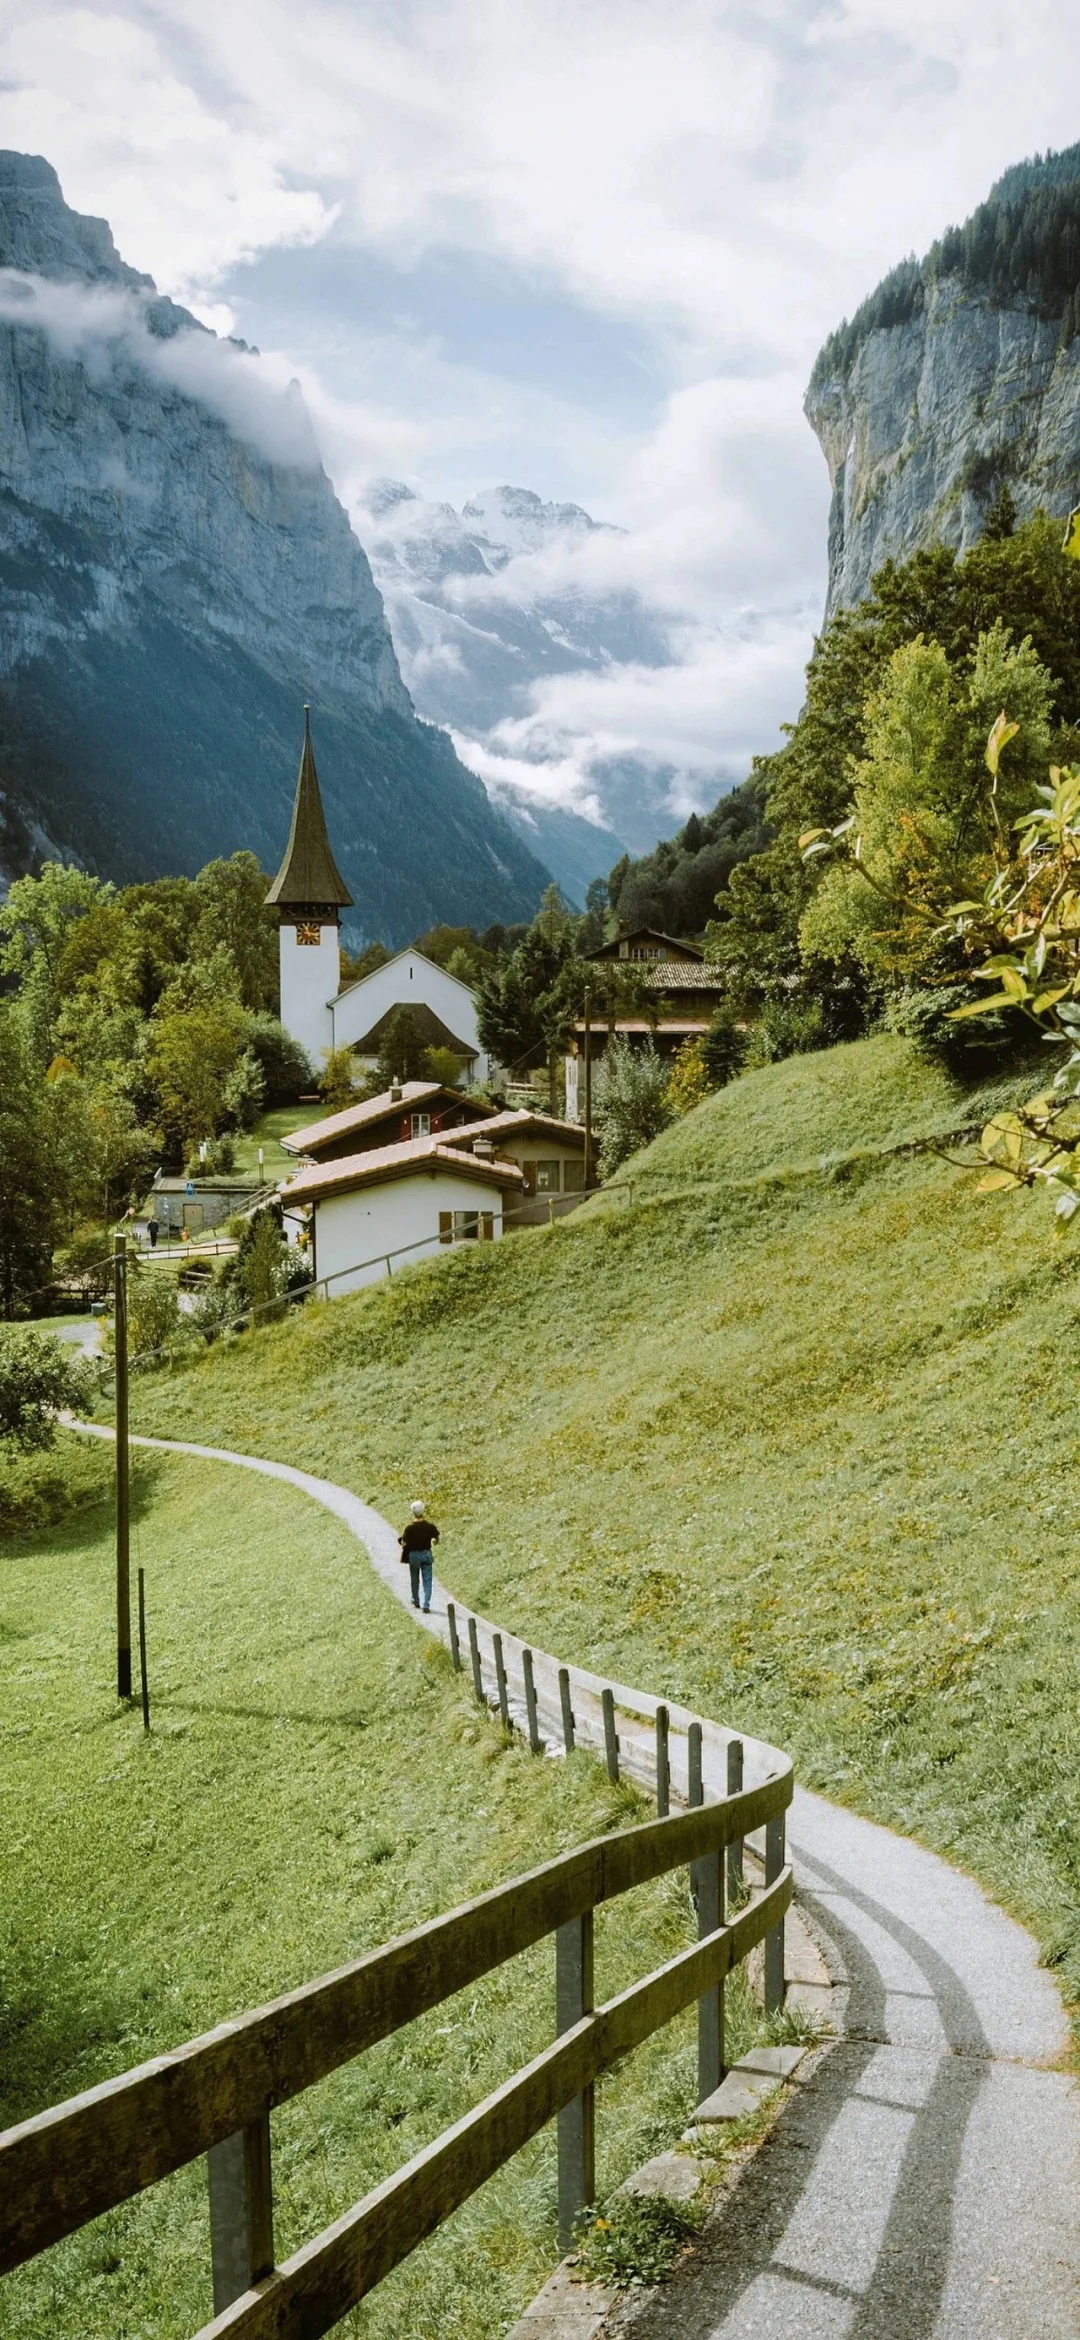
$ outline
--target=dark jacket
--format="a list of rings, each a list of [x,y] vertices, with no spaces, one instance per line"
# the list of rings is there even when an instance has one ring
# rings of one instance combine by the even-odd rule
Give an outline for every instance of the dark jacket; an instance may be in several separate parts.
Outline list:
[[[429,1553],[434,1542],[439,1541],[439,1529],[428,1519],[412,1519],[401,1533],[400,1540],[403,1555],[408,1558],[417,1558]]]

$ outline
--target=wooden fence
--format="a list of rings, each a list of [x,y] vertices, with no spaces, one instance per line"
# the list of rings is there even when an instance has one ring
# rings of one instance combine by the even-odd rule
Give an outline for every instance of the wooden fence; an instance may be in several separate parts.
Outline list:
[[[689,1807],[577,1847],[334,1972],[0,2135],[0,2274],[11,2269],[203,2154],[207,2155],[214,2318],[198,2340],[318,2340],[546,2124],[558,2118],[560,2241],[567,2248],[578,2215],[594,2198],[594,2084],[613,2063],[695,2001],[699,2004],[699,2090],[716,2087],[724,2070],[723,1978],[765,1940],[766,2004],[783,1995],[783,1921],[793,1887],[784,1847],[784,1815],[794,1790],[790,1763],[779,1754],[773,1777],[709,1803],[702,1801],[701,1725],[689,1732]],[[279,2267],[274,2258],[270,2113],[370,2047],[552,1933],[556,1942],[555,2042]],[[596,1907],[685,1864],[690,1864],[700,1939],[656,1971],[598,2008],[593,2003],[593,1913]],[[731,1873],[746,1835],[766,1828],[765,1888],[725,1923],[725,1848]],[[659,1710],[656,1741],[666,1749],[666,1709]]]

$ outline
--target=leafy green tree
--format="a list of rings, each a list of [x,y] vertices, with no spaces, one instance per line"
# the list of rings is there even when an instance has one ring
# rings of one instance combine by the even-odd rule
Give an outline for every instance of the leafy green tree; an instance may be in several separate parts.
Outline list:
[[[384,1021],[381,1032],[377,1068],[375,1077],[380,1091],[392,1085],[424,1078],[428,1045],[414,1012],[407,1005],[398,1005],[391,1009]]]
[[[267,1106],[293,1102],[314,1084],[315,1074],[305,1051],[275,1016],[262,1011],[249,1016],[246,1027],[248,1048],[254,1055],[261,1070]]]
[[[674,1116],[682,1116],[703,1102],[715,1084],[711,1079],[704,1053],[704,1044],[702,1038],[686,1038],[678,1048],[670,1066],[666,1095]]]
[[[24,1311],[35,1293],[50,1283],[53,1246],[69,1232],[99,1173],[95,1160],[90,1098],[79,1079],[67,1074],[50,1082],[42,1076],[33,1042],[15,1005],[0,1001],[0,1314],[10,1317]]]
[[[344,1046],[323,1050],[324,1066],[318,1085],[329,1115],[342,1111],[358,1100],[357,1061],[351,1048]]]
[[[191,954],[199,960],[211,960],[222,947],[228,952],[237,973],[241,1003],[251,1011],[277,1010],[279,1002],[279,942],[276,916],[265,900],[269,881],[252,852],[239,851],[227,859],[217,859],[204,866],[194,881],[197,910]]]
[[[265,1103],[266,1087],[261,1065],[253,1049],[248,1046],[224,1081],[222,1088],[222,1110],[231,1127],[245,1131],[253,1130]]]
[[[88,1366],[54,1336],[28,1327],[0,1325],[0,1440],[22,1451],[42,1450],[53,1443],[56,1414],[60,1409],[80,1409],[90,1402],[92,1379]]]
[[[0,972],[16,979],[19,997],[36,1048],[43,1064],[55,1053],[54,1022],[61,991],[61,967],[73,928],[90,913],[112,903],[115,889],[85,871],[61,863],[47,862],[38,877],[28,876],[13,881],[0,912]]]
[[[225,1087],[244,1053],[247,1037],[246,1020],[239,996],[239,981],[228,952],[220,945],[210,959],[181,968],[164,990],[154,1012],[147,1065],[158,1092],[160,1129],[166,1147],[181,1154],[217,1132],[225,1113]]]

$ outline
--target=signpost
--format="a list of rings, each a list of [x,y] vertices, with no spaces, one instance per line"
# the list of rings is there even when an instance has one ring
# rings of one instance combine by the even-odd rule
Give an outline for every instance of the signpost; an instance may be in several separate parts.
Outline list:
[[[122,1699],[131,1698],[132,1688],[131,1620],[130,1607],[130,1504],[128,1415],[127,1253],[125,1233],[118,1233],[114,1240],[114,1330],[116,1397],[115,1459],[116,1475],[116,1590],[117,1612],[117,1694]]]

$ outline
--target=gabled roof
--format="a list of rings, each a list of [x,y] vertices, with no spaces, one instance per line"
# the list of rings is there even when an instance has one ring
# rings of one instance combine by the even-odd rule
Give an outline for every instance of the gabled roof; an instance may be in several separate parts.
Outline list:
[[[608,961],[618,959],[621,946],[644,942],[663,943],[700,961],[704,954],[701,946],[686,938],[677,938],[660,931],[643,926],[619,935],[585,956],[589,961]]]
[[[265,898],[267,903],[282,906],[350,906],[353,901],[334,860],[329,843],[310,734],[310,709],[305,705],[305,734],[288,842],[283,862]]]
[[[521,1185],[524,1176],[516,1164],[497,1161],[477,1161],[436,1138],[420,1138],[369,1151],[303,1170],[282,1185],[279,1192],[286,1207],[298,1202],[322,1201],[334,1194],[349,1192],[420,1174],[452,1174],[489,1185],[513,1187]]]
[[[496,1137],[507,1139],[514,1135],[546,1137],[584,1147],[585,1133],[583,1126],[527,1109],[507,1110],[457,1129],[439,1133],[440,1143],[465,1149],[476,1139],[485,1140]]]
[[[472,987],[420,951],[412,944],[400,950],[378,967],[343,987],[332,1004],[336,1005],[347,996],[386,975],[388,969],[402,960],[411,956],[435,969],[447,982],[458,985],[472,1001],[475,995]],[[406,999],[396,1004],[410,1005]]]
[[[429,1106],[437,1098],[444,1097],[467,1108],[480,1121],[489,1109],[470,1100],[465,1093],[435,1081],[406,1081],[396,1097],[388,1090],[283,1136],[279,1142],[285,1150],[301,1154],[318,1151],[320,1147],[356,1130],[359,1139],[369,1127],[420,1106]]]

